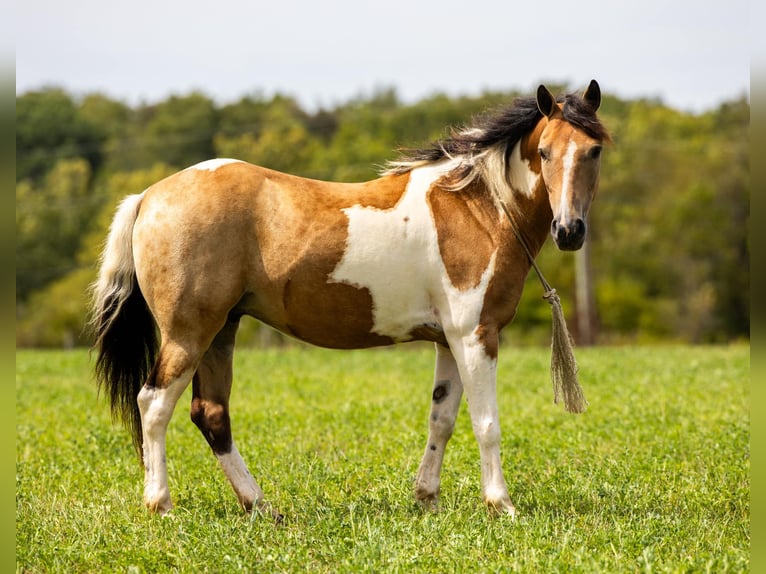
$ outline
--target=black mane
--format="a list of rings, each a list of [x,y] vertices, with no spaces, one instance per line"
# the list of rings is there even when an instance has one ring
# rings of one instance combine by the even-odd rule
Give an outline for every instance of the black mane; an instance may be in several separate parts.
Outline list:
[[[588,136],[598,140],[606,142],[610,141],[610,137],[606,129],[597,117],[596,112],[591,105],[578,95],[570,93],[557,100],[563,103],[563,116],[566,121],[585,132]]]
[[[435,141],[423,148],[402,150],[402,154],[398,160],[390,163],[388,173],[405,173],[418,166],[461,156],[468,158],[476,157],[491,149],[501,145],[503,156],[507,159],[516,143],[536,126],[542,116],[535,97],[515,98],[512,105],[495,112],[478,117],[472,125],[459,130],[453,129],[449,137]],[[563,105],[563,118],[595,139],[609,141],[609,135],[591,106],[580,95],[570,93],[557,99]]]

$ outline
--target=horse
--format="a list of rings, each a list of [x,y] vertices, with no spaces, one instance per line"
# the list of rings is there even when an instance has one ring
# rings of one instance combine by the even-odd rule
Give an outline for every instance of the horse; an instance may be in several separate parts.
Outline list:
[[[492,512],[515,514],[502,469],[496,383],[500,331],[513,320],[531,260],[520,245],[519,233],[535,257],[550,234],[559,250],[579,250],[586,238],[586,218],[598,185],[602,145],[610,138],[596,114],[602,100],[599,85],[594,79],[582,94],[570,93],[557,98],[542,84],[534,97],[520,97],[501,110],[481,116],[421,149],[406,150],[374,180],[358,183],[333,183],[294,176],[233,159],[211,159],[178,172],[121,201],[110,226],[93,290],[91,317],[97,355],[95,370],[99,391],[108,394],[113,418],[122,418],[145,468],[143,503],[151,511],[164,514],[172,509],[166,462],[166,429],[179,397],[192,382],[191,418],[210,446],[243,509],[281,515],[271,508],[240,454],[232,436],[229,411],[235,337],[241,317],[246,314],[298,340],[327,348],[358,349],[419,340],[434,343],[436,355],[426,447],[414,484],[414,498],[430,509],[438,506],[442,461],[464,393],[480,455],[482,498]]]

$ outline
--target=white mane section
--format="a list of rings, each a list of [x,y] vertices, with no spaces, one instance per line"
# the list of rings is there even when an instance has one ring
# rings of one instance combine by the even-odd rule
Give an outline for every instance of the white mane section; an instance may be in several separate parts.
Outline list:
[[[506,147],[502,143],[474,153],[451,155],[443,147],[441,151],[451,167],[448,172],[455,176],[444,188],[456,192],[464,189],[479,179],[486,185],[491,196],[496,202],[503,201],[512,205],[514,192],[531,197],[537,184],[537,175],[532,172],[528,163],[520,158],[520,145],[516,143],[509,162],[506,158]],[[430,165],[436,165],[446,160],[419,159],[392,161],[382,175],[402,173]],[[471,127],[463,131],[458,135],[474,135],[481,132],[480,128]]]

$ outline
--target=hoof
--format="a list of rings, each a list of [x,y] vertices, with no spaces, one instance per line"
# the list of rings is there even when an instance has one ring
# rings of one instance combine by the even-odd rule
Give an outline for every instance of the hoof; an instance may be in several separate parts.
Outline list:
[[[174,508],[170,500],[162,500],[160,501],[145,501],[144,503],[147,509],[151,512],[158,515],[162,516],[166,516]]]
[[[433,495],[424,496],[422,497],[416,496],[416,501],[420,507],[427,511],[436,513],[440,511],[439,497],[438,493]]]
[[[489,510],[494,514],[500,516],[509,516],[514,519],[516,514],[516,509],[507,496],[496,499],[492,499],[485,497],[484,501]]]
[[[261,501],[256,506],[246,510],[253,515],[269,517],[278,525],[280,525],[284,522],[285,516],[267,502]]]
[[[441,506],[439,504],[440,490],[438,483],[434,489],[434,484],[428,485],[422,481],[416,481],[414,495],[417,502],[421,507],[428,511],[437,512]]]

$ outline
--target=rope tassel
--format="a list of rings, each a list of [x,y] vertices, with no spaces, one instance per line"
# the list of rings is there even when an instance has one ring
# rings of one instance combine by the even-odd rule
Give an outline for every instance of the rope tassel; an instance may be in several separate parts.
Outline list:
[[[574,355],[571,336],[568,331],[559,297],[555,289],[550,289],[542,296],[551,304],[553,321],[552,328],[551,361],[551,373],[554,395],[554,403],[558,404],[562,396],[566,410],[571,413],[580,413],[584,412],[588,404],[578,380],[576,359]]]
[[[524,250],[542,285],[544,290],[543,298],[547,300],[552,308],[551,374],[554,394],[554,403],[558,404],[563,395],[565,409],[571,413],[580,413],[584,412],[588,404],[577,377],[577,366],[573,350],[572,340],[567,327],[560,299],[556,291],[546,280],[536,262],[532,253],[517,226],[507,206],[504,201],[499,200],[500,205],[506,216],[517,239]]]

